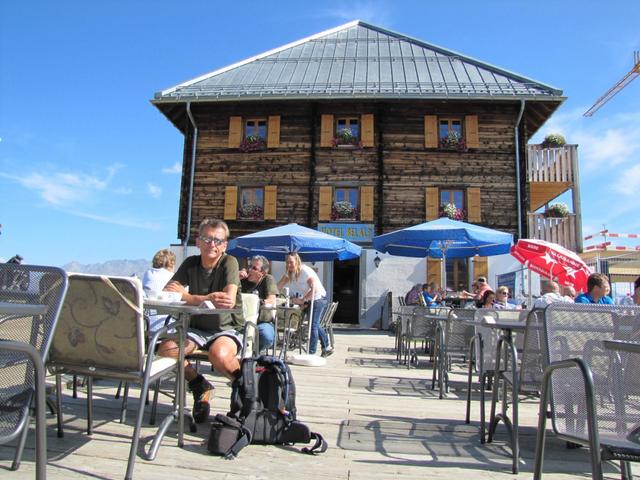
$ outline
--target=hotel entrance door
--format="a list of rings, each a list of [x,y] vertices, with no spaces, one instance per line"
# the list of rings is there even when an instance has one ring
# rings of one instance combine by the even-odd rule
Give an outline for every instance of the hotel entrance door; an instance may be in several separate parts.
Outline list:
[[[359,324],[359,259],[345,261],[335,261],[333,267],[334,267],[333,282],[333,301],[339,302],[337,310],[333,318],[333,323],[340,323]]]

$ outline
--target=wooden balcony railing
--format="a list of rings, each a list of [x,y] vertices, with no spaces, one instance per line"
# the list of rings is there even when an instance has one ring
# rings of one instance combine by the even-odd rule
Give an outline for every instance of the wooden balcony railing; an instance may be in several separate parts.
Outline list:
[[[577,145],[565,145],[561,147],[553,148],[542,147],[540,144],[529,144],[527,147],[527,178],[529,182],[566,182],[573,183],[575,178],[574,171],[574,165],[577,166]]]
[[[577,233],[577,224],[576,220],[577,216],[570,213],[568,217],[558,218],[548,218],[539,213],[528,213],[528,228],[529,238],[541,239],[555,243],[575,252],[582,252],[582,240]]]

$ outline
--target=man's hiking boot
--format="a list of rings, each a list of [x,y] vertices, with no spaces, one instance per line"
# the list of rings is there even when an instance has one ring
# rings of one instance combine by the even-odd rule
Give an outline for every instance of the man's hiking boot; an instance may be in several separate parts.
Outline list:
[[[194,404],[192,412],[195,423],[204,423],[209,419],[210,405],[209,400],[214,388],[213,385],[206,380],[203,375],[199,374],[195,379],[189,381],[188,386],[194,397]]]
[[[325,349],[322,349],[321,356],[326,358],[334,353],[334,351],[333,347],[329,347]]]

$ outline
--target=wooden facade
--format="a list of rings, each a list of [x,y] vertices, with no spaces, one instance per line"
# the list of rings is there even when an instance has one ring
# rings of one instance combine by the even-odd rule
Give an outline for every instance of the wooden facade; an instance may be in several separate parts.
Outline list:
[[[312,226],[320,222],[331,221],[327,214],[332,197],[323,198],[323,193],[337,187],[354,187],[360,190],[360,212],[356,221],[374,223],[376,233],[383,233],[436,218],[439,212],[439,189],[454,189],[466,192],[465,207],[468,221],[517,234],[517,214],[514,128],[519,109],[519,103],[399,101],[371,102],[353,100],[336,102],[272,102],[198,103],[191,107],[198,134],[191,218],[191,240],[195,238],[199,221],[206,217],[225,218],[236,236],[291,222]],[[463,119],[467,146],[466,151],[448,150],[427,141],[433,135],[432,118],[454,117]],[[236,216],[238,187],[265,187],[265,209],[263,217],[255,220],[240,219]],[[240,148],[244,118],[269,118],[268,143],[262,151],[243,152]],[[354,116],[362,120],[361,146],[332,146],[330,141],[334,134],[332,117]],[[192,153],[193,127],[189,124],[186,133],[178,237],[185,240]]]

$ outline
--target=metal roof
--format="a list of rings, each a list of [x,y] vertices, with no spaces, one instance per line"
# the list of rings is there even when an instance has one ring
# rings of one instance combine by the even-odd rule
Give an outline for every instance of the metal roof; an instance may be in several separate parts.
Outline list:
[[[264,53],[156,93],[153,103],[192,101],[211,101],[266,99],[355,98],[405,98],[518,99],[557,100],[563,95],[561,90],[458,53],[357,20]]]

